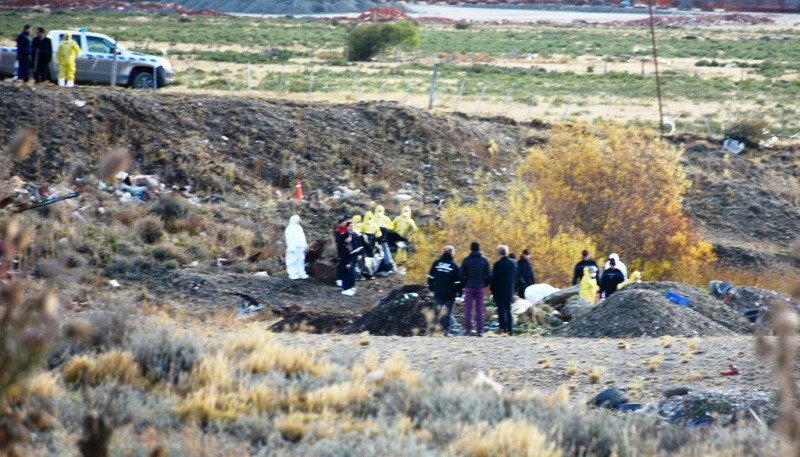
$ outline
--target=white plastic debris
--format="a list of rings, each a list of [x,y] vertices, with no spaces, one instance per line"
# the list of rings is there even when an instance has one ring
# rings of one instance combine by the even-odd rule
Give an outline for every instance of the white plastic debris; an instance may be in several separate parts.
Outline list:
[[[265,277],[269,277],[269,275],[267,271],[260,271],[255,273],[254,272],[254,276]]]
[[[230,140],[229,139],[227,136],[223,135],[222,134],[221,139],[226,142]]]
[[[115,288],[117,288],[121,286],[121,285],[117,280],[113,279],[108,281],[109,285],[110,285]]]
[[[559,289],[552,286],[548,284],[542,283],[540,284],[536,284],[529,286],[525,289],[524,295],[526,300],[534,304],[538,302],[549,295],[559,290]]]
[[[730,138],[727,138],[723,143],[723,147],[730,152],[734,154],[738,154],[743,151],[745,147],[744,143],[738,141]]]
[[[489,387],[499,395],[501,395],[503,391],[503,386],[499,383],[495,381],[490,378],[482,371],[480,371],[473,382],[472,385],[479,387]]]
[[[382,370],[373,370],[364,376],[364,381],[368,383],[375,383],[383,379],[386,373]]]
[[[78,108],[80,108],[84,107],[87,103],[86,101],[79,100],[75,100],[74,103]]]
[[[97,210],[99,214],[104,214],[106,213],[106,209],[103,207],[99,207]]]

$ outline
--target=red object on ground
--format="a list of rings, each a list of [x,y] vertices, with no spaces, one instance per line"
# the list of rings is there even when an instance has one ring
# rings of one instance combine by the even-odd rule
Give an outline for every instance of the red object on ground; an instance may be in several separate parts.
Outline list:
[[[407,19],[408,17],[404,11],[398,8],[392,7],[373,7],[362,13],[358,18],[359,20],[369,22],[383,22]]]
[[[729,376],[738,374],[739,372],[738,368],[734,365],[730,364],[728,369],[721,372],[722,376]]]
[[[297,179],[294,191],[294,195],[295,199],[300,200],[304,199],[303,198],[303,193],[301,181],[300,179]]]

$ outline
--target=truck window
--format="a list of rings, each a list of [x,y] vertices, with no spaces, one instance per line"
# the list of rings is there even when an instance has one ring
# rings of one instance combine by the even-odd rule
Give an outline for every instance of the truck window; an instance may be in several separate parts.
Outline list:
[[[108,54],[112,53],[113,44],[107,40],[101,37],[87,36],[88,52],[95,53],[101,53]]]

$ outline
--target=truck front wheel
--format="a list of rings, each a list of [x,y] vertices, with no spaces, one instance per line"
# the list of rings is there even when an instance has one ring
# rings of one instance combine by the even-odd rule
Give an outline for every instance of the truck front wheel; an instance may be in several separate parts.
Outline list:
[[[154,78],[152,72],[143,71],[139,71],[133,78],[131,85],[133,88],[140,89],[152,89],[154,86]]]

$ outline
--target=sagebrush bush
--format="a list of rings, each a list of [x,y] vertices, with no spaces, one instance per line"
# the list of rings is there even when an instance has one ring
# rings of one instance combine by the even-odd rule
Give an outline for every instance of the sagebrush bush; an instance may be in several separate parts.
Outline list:
[[[162,238],[164,230],[163,223],[158,217],[151,216],[147,216],[140,219],[135,223],[135,229],[142,241],[148,244],[154,244]]]
[[[191,208],[190,204],[185,199],[181,197],[170,194],[161,194],[155,203],[152,208],[152,212],[159,216],[163,221],[167,222],[185,218],[189,216]]]
[[[182,374],[188,374],[199,361],[202,355],[202,349],[191,336],[181,333],[177,333],[172,329],[165,327],[153,329],[139,329],[130,336],[134,357],[141,369],[143,375],[153,382],[163,382],[176,383]]]
[[[152,254],[154,259],[162,262],[171,260],[175,260],[179,264],[185,264],[189,262],[187,255],[180,249],[172,245],[159,245],[154,248]]]

